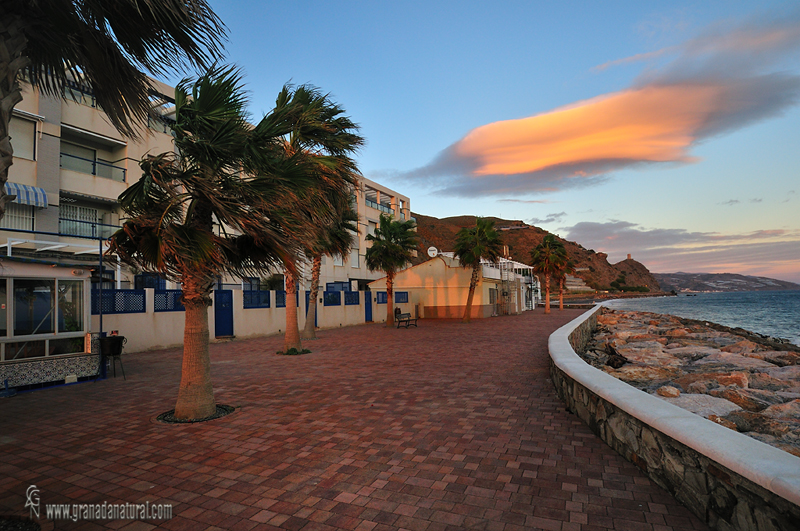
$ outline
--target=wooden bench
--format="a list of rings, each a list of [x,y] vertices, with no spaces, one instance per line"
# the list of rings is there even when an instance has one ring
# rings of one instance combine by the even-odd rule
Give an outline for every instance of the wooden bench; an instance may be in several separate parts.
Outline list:
[[[417,318],[412,318],[410,313],[402,313],[397,316],[396,320],[398,330],[402,323],[407,329],[411,325],[417,327]]]

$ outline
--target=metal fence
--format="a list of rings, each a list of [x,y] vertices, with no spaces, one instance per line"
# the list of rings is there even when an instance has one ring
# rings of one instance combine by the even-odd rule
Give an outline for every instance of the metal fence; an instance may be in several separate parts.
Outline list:
[[[260,308],[270,308],[270,291],[266,290],[243,290],[243,306],[245,309]],[[284,304],[285,302],[285,293],[284,295]]]
[[[103,290],[101,299],[99,290],[92,290],[91,296],[92,314],[99,315],[101,307],[103,314],[145,313],[146,309],[146,294],[144,290]]]
[[[166,290],[162,291],[154,291],[154,312],[186,311],[180,300],[182,294],[182,290]]]

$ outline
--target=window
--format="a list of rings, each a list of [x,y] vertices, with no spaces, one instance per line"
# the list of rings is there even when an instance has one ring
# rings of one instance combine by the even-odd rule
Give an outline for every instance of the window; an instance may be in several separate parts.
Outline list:
[[[97,237],[96,233],[99,216],[97,208],[86,207],[69,204],[61,204],[59,208],[60,214],[59,225],[60,233],[66,235],[90,237]]]
[[[368,234],[374,236],[375,234],[375,230],[377,227],[377,223],[369,220],[368,225]]]
[[[9,125],[9,134],[15,157],[31,160],[35,160],[36,123],[31,121],[12,116]]]
[[[0,228],[23,230],[34,230],[35,208],[33,205],[24,205],[13,203],[7,203],[5,216],[0,222]]]
[[[58,304],[58,332],[74,332],[83,330],[83,282],[79,280],[58,280],[58,291],[59,295]]]
[[[342,257],[343,256],[337,255],[333,257],[333,265],[336,266],[343,266],[344,264],[344,262]]]
[[[75,144],[70,143],[62,140],[60,147],[61,158],[60,163],[61,167],[65,169],[94,175],[95,171],[96,150]]]
[[[358,268],[360,267],[359,260],[359,249],[356,248],[351,250],[350,257],[350,263],[352,268]]]
[[[24,279],[16,279],[14,283],[14,301],[15,305],[14,318],[14,335],[27,335],[53,333],[55,329],[54,305],[55,301],[55,280],[45,279],[28,280]]]

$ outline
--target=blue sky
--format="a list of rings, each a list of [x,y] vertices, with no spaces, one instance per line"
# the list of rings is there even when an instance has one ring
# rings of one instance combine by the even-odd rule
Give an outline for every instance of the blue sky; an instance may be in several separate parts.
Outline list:
[[[800,282],[800,85],[800,12],[793,2],[618,2],[285,2],[212,2],[214,8],[230,30],[227,61],[243,67],[255,117],[269,111],[283,83],[310,83],[331,94],[361,126],[368,143],[357,158],[364,175],[409,196],[414,212],[439,217],[471,214],[523,220],[621,260],[628,252],[655,272],[738,272]]]

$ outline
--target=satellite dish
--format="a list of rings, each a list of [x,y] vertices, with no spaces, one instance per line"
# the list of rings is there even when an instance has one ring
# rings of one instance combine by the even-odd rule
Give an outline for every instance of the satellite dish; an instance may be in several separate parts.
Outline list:
[[[433,258],[438,256],[439,251],[438,250],[435,246],[432,246],[428,248],[427,252],[429,257]]]

